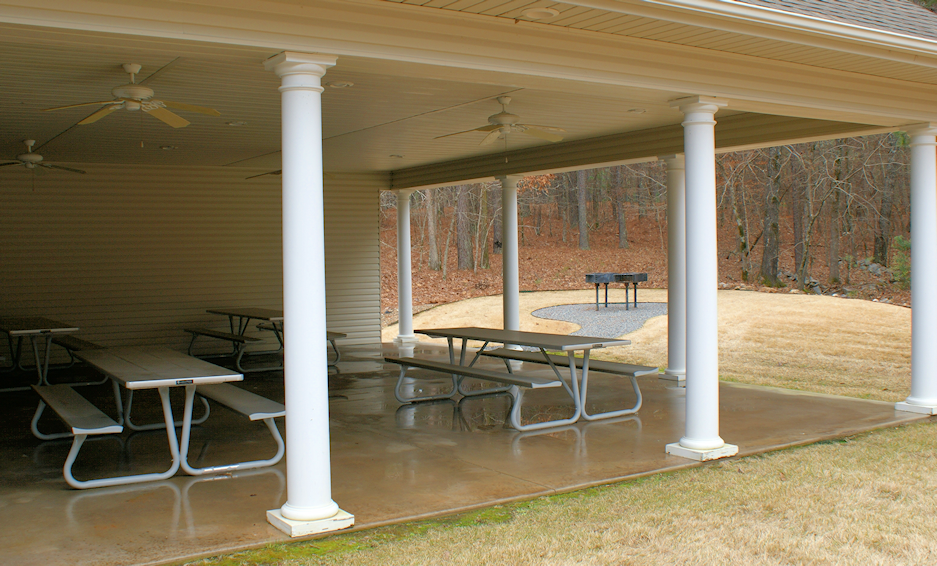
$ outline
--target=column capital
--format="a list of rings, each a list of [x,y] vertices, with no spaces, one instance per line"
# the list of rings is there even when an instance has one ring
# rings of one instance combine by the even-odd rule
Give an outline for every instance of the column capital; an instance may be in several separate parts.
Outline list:
[[[282,77],[286,74],[305,73],[323,76],[328,68],[334,66],[337,61],[337,56],[315,53],[305,53],[285,51],[264,60],[265,70],[272,70]]]
[[[405,197],[417,191],[417,189],[411,188],[405,188],[403,189],[392,189],[392,193],[393,192],[399,197]]]
[[[937,136],[937,124],[927,122],[925,123],[921,123],[904,126],[903,129],[909,136]]]
[[[670,155],[665,155],[657,157],[659,161],[663,161],[666,163],[668,170],[677,169],[685,169],[685,158],[684,154],[672,154]]]
[[[503,185],[501,186],[509,185],[516,188],[518,182],[523,179],[523,175],[502,175],[495,178]]]
[[[715,114],[720,108],[728,105],[728,102],[722,99],[718,99],[714,97],[702,96],[697,95],[674,100],[670,101],[670,106],[678,109],[685,114],[692,112]]]

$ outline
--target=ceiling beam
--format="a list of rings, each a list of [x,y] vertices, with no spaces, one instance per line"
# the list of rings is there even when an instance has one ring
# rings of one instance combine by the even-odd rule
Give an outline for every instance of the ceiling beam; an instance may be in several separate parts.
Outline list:
[[[390,189],[427,188],[483,181],[506,175],[528,174],[540,174],[650,160],[662,155],[683,153],[683,129],[680,124],[669,126],[503,152],[398,170],[391,173]],[[716,143],[717,151],[724,152],[886,132],[889,128],[860,124],[747,113],[717,118]]]

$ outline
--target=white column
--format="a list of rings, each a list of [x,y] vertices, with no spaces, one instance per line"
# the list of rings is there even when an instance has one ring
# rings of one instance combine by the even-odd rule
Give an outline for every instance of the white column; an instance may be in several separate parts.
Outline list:
[[[350,527],[355,519],[340,509],[331,498],[330,456],[327,378],[325,272],[321,106],[321,78],[336,61],[335,56],[285,52],[266,60],[265,69],[274,71],[281,79],[283,250],[284,316],[290,331],[285,337],[284,361],[287,463],[287,501],[281,508],[267,512],[268,522],[292,536],[298,536]]]
[[[737,454],[737,446],[726,444],[719,435],[719,403],[717,297],[718,268],[716,209],[714,113],[726,102],[697,96],[672,102],[684,113],[684,145],[686,180],[686,273],[693,273],[694,283],[686,289],[686,412],[685,435],[678,443],[667,444],[667,453],[697,460],[710,460]]]
[[[410,228],[410,196],[414,190],[397,190],[397,254],[398,278],[398,335],[393,342],[404,351],[401,355],[412,355],[412,348],[418,341],[413,332],[412,289],[411,241]]]
[[[685,164],[683,154],[663,157],[667,165],[667,185],[668,203],[667,207],[668,229],[668,367],[661,376],[662,379],[684,382],[686,377],[686,210],[686,185]]]
[[[937,279],[937,137],[937,127],[931,124],[923,124],[906,129],[911,138],[911,204],[911,283],[912,305],[912,379],[910,396],[897,404],[895,409],[932,415],[937,414],[937,349],[934,344],[937,339],[937,297],[932,286]]]
[[[519,330],[520,309],[519,304],[518,232],[517,183],[523,177],[517,176],[498,177],[502,187],[502,230],[503,294],[503,330]]]

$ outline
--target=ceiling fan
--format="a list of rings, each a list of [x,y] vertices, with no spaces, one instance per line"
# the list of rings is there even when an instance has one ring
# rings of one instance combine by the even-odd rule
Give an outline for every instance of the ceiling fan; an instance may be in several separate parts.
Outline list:
[[[218,111],[210,108],[164,100],[153,99],[154,91],[143,84],[149,77],[140,83],[136,83],[135,78],[142,68],[140,64],[124,64],[123,69],[130,74],[130,83],[116,87],[111,92],[115,100],[91,102],[44,109],[50,111],[86,106],[107,105],[79,122],[79,126],[93,123],[122,108],[132,111],[141,110],[175,128],[186,127],[190,122],[172,112],[168,108],[205,114],[213,116],[221,116]]]
[[[519,123],[520,117],[507,111],[506,107],[513,99],[509,96],[500,96],[496,99],[502,106],[502,111],[488,117],[488,124],[474,129],[458,132],[437,137],[436,139],[477,131],[490,133],[481,141],[479,145],[487,145],[511,133],[522,133],[553,142],[561,141],[563,137],[553,132],[566,132],[562,128],[547,126],[524,124]]]
[[[32,149],[36,142],[36,140],[23,140],[28,149],[27,153],[16,156],[16,161],[12,161],[4,163],[0,163],[0,167],[12,165],[22,165],[27,168],[36,172],[43,171],[43,168],[50,169],[59,169],[81,174],[87,173],[82,170],[47,163],[43,163],[43,156],[37,153],[33,153]]]

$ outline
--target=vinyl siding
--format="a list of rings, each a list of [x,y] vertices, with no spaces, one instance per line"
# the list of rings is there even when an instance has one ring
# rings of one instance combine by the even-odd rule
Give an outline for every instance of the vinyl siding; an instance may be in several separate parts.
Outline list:
[[[21,167],[0,168],[0,316],[43,316],[80,327],[79,337],[107,346],[160,344],[184,351],[189,337],[182,328],[191,325],[225,328],[228,320],[205,313],[210,307],[239,306],[282,308],[281,178],[269,175],[248,181],[244,169],[209,167],[166,167],[69,164],[87,171],[86,175],[56,171],[37,176]],[[357,178],[344,178],[326,185],[327,327],[350,334],[345,343],[367,343],[380,341],[378,207],[379,189]],[[260,349],[276,344],[271,333],[252,332],[268,340]],[[226,344],[207,342],[204,350],[225,351]],[[4,343],[0,355],[7,355]]]

